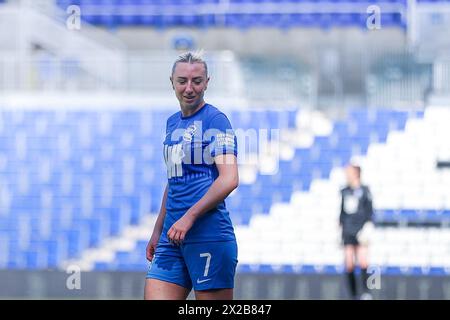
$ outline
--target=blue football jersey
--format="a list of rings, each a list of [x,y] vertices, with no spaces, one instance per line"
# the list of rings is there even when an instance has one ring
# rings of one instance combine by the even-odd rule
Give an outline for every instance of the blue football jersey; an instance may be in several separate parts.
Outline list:
[[[183,117],[181,111],[174,114],[167,120],[166,135],[164,142],[164,159],[167,167],[168,187],[168,192],[166,204],[166,214],[160,243],[168,243],[167,232],[174,223],[185,214],[187,210],[203,197],[218,176],[218,171],[214,161],[215,156],[223,154],[233,154],[237,156],[237,138],[226,115],[210,104],[206,104],[192,116]],[[209,241],[218,241],[235,240],[234,231],[224,200],[213,209],[206,213],[196,221],[185,237],[185,243]]]

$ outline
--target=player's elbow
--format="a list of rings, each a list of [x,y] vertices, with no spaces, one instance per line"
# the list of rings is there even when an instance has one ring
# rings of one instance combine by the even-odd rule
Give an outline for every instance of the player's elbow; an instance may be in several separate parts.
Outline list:
[[[239,178],[237,174],[234,174],[227,177],[227,182],[226,184],[229,190],[229,192],[231,192],[237,188],[239,184]]]
[[[232,191],[238,187],[239,183],[239,179],[238,175],[235,175],[230,183],[230,186]]]
[[[228,172],[225,174],[220,174],[218,178],[220,181],[219,183],[226,192],[230,193],[238,187],[239,183],[239,178],[237,173],[234,173]]]

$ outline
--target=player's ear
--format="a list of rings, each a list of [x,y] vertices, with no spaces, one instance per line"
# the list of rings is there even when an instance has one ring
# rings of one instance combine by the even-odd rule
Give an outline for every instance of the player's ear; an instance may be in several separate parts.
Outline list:
[[[208,84],[210,79],[210,77],[207,77],[206,81],[205,90],[206,92]]]
[[[173,83],[173,78],[171,77],[169,78],[172,86],[173,90],[175,90]]]

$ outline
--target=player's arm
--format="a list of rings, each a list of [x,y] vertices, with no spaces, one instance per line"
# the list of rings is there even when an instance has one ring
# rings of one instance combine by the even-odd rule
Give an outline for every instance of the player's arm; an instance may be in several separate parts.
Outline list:
[[[164,221],[166,213],[166,204],[168,188],[167,185],[166,185],[159,214],[154,227],[153,232],[146,249],[146,256],[149,261],[152,261],[155,250],[161,234],[162,232]]]
[[[373,208],[372,195],[369,189],[367,187],[366,192],[366,211],[365,209],[366,217],[366,221],[371,221],[373,217],[374,211],[373,213]]]
[[[344,217],[344,196],[342,190],[341,192],[341,207],[339,219],[339,224],[342,228]]]
[[[223,155],[218,155],[214,158],[219,174],[217,178],[203,197],[188,210],[169,230],[167,235],[170,240],[178,244],[184,240],[185,236],[196,220],[215,207],[221,202],[238,186],[239,182],[237,160],[236,156],[233,154],[221,154]]]
[[[219,155],[215,157],[215,161],[219,175],[218,177],[211,186],[207,193],[193,206],[186,212],[196,220],[210,210],[216,207],[218,203],[222,202],[233,190],[237,188],[239,182],[237,160],[235,154],[225,154],[223,155]]]

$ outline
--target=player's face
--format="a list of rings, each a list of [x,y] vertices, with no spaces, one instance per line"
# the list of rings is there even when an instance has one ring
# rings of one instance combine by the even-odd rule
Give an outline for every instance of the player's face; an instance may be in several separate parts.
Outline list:
[[[207,86],[209,79],[206,75],[206,71],[204,65],[201,63],[177,63],[177,64],[171,79],[176,96],[180,103],[181,109],[194,110],[203,102],[204,93],[207,88]]]
[[[359,177],[357,169],[351,166],[349,166],[346,168],[346,172],[347,182],[352,185],[353,184],[357,184],[355,183],[359,182]]]

